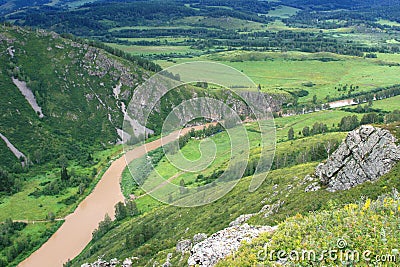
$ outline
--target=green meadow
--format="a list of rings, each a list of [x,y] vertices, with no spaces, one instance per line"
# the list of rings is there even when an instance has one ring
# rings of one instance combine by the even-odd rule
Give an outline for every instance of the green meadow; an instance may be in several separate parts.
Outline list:
[[[299,9],[288,6],[279,6],[267,13],[268,16],[284,18],[288,18],[295,15],[300,11]]]
[[[108,43],[109,46],[119,49],[132,54],[135,55],[140,55],[161,54],[165,54],[174,53],[183,54],[191,52],[199,52],[196,50],[192,49],[188,46],[174,46],[170,45],[160,46],[151,46],[129,45],[124,45],[120,44]]]
[[[256,84],[260,84],[263,91],[267,92],[270,90],[282,90],[289,91],[295,89],[303,89],[309,92],[308,96],[299,98],[299,102],[310,102],[315,94],[319,100],[326,101],[327,95],[331,98],[337,97],[346,96],[347,92],[339,92],[335,87],[347,85],[359,86],[355,92],[368,91],[375,88],[388,86],[400,83],[399,73],[400,67],[393,64],[400,60],[400,54],[388,55],[379,54],[379,59],[369,59],[325,53],[319,54],[314,54],[295,52],[289,52],[285,53],[277,52],[240,52],[236,51],[208,55],[187,59],[176,59],[175,62],[161,61],[157,61],[161,66],[166,67],[179,63],[207,60],[219,62],[235,68],[250,77]],[[303,84],[311,83],[315,84],[311,87],[308,87]]]

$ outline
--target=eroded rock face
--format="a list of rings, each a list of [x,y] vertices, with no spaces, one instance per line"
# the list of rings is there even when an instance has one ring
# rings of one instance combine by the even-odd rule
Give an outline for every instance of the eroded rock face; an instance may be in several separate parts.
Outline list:
[[[400,146],[395,145],[396,139],[389,131],[371,126],[363,126],[349,133],[345,140],[331,156],[326,163],[322,163],[317,166],[315,174],[320,179],[321,183],[328,186],[327,191],[346,190],[363,183],[367,181],[375,181],[385,174],[389,172],[394,165],[400,160]]]
[[[272,232],[277,228],[268,226],[251,226],[247,224],[244,224],[240,226],[235,226],[226,228],[212,235],[205,240],[193,246],[191,250],[191,255],[188,260],[188,266],[196,266],[207,267],[214,266],[219,260],[224,258],[233,252],[238,250],[243,240],[249,242],[264,232]]]

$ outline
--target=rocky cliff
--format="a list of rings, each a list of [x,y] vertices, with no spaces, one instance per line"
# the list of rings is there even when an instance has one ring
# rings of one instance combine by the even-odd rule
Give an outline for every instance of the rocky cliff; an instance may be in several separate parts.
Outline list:
[[[320,179],[322,184],[327,186],[328,191],[346,190],[367,181],[375,181],[385,174],[389,172],[394,165],[400,160],[400,146],[396,145],[396,139],[389,131],[371,126],[363,126],[351,132],[350,132],[344,141],[339,147],[328,159],[326,163],[321,163],[316,169],[315,175]]]

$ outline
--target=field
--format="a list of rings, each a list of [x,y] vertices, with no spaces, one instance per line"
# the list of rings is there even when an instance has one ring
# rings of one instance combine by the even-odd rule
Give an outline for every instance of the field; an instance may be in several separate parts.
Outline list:
[[[397,21],[393,21],[382,19],[381,19],[376,22],[382,25],[392,26],[396,26],[399,27],[400,25],[400,23],[396,22]]]
[[[373,107],[376,109],[380,109],[384,111],[388,111],[388,112],[396,110],[400,110],[400,96],[396,96],[394,97],[382,100],[376,101],[374,102]]]
[[[191,17],[186,17],[175,21],[174,24],[179,26],[184,25],[188,25],[200,27],[221,29],[230,30],[234,30],[244,32],[258,31],[265,30],[266,25],[258,22],[249,21],[241,19],[230,17],[218,18],[199,16],[193,16]]]
[[[236,52],[226,52],[187,59],[176,59],[175,62],[180,63],[199,60],[210,60],[219,62],[235,68],[248,76],[257,84],[261,84],[263,91],[280,89],[289,91],[296,88],[301,88],[308,91],[309,95],[299,99],[299,102],[310,102],[315,94],[317,99],[325,101],[327,96],[331,98],[346,95],[346,92],[340,92],[334,88],[345,85],[360,86],[355,92],[366,91],[379,87],[383,87],[400,83],[398,74],[400,70],[400,66],[391,66],[399,60],[399,54],[384,56],[380,54],[378,59],[368,59],[330,54],[326,53],[320,54],[313,54],[294,52],[281,53],[271,52]],[[167,67],[176,63],[165,61],[157,61],[161,66]],[[316,85],[310,87],[303,86],[304,84],[311,82]]]
[[[278,17],[283,18],[287,18],[297,14],[296,13],[300,10],[299,9],[288,6],[279,6],[272,10],[268,13],[268,16]]]
[[[110,43],[109,46],[122,50],[135,55],[139,55],[160,54],[167,54],[171,53],[184,54],[191,52],[196,52],[198,51],[192,49],[188,46],[151,46],[127,45],[123,45]]]

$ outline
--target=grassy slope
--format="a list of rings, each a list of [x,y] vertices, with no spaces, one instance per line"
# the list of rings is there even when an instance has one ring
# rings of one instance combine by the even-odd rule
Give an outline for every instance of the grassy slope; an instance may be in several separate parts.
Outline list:
[[[361,256],[364,251],[370,251],[370,255],[366,255],[371,259],[371,264],[390,266],[398,266],[398,242],[400,238],[398,227],[400,220],[400,197],[390,194],[375,201],[368,200],[361,201],[356,204],[348,204],[342,208],[331,211],[312,213],[306,216],[298,215],[287,219],[279,225],[279,229],[274,234],[263,234],[250,244],[246,244],[241,247],[234,257],[231,256],[217,264],[218,267],[229,266],[254,266],[258,264],[265,266],[277,266],[277,255],[272,252],[282,250],[286,252],[296,251],[301,255],[303,250],[314,251],[318,257],[323,254],[323,250],[334,250],[338,249],[338,240],[344,240],[347,244],[344,248],[339,250],[344,255],[349,250],[359,252],[360,258],[355,264],[369,264]],[[292,261],[300,266],[308,266],[316,264],[329,265],[343,264],[340,259],[335,260],[325,255],[324,260],[315,260],[301,259]],[[381,262],[376,256],[383,257],[394,254],[396,260],[391,260],[387,257]],[[342,257],[346,263],[346,256]],[[347,263],[351,262],[350,258]]]
[[[400,188],[400,182],[398,175],[400,168],[400,164],[376,183],[367,183],[346,191],[331,193],[323,190],[316,192],[305,193],[304,190],[307,185],[303,180],[306,175],[313,173],[314,169],[317,164],[313,162],[271,171],[263,185],[254,194],[247,191],[250,178],[245,178],[227,195],[210,205],[188,209],[169,206],[162,206],[155,209],[146,208],[144,203],[137,203],[140,208],[148,211],[138,217],[126,220],[116,226],[101,239],[91,243],[78,258],[74,261],[76,266],[83,262],[96,260],[99,255],[105,255],[106,260],[116,256],[120,258],[135,256],[139,257],[138,266],[151,266],[154,260],[161,262],[165,261],[167,253],[173,253],[172,263],[176,266],[185,266],[188,255],[182,257],[175,252],[175,245],[178,240],[192,237],[195,233],[204,232],[209,234],[225,227],[240,214],[256,212],[265,204],[274,204],[279,200],[284,201],[284,205],[280,208],[279,212],[265,218],[259,214],[248,221],[252,224],[273,225],[282,222],[288,217],[298,214],[306,215],[309,211],[330,210],[334,207],[340,207],[345,204],[356,202],[363,196],[367,196],[373,199],[384,193],[392,191],[392,187]],[[134,233],[138,225],[145,225],[149,229],[158,229],[146,244],[136,247],[126,247],[125,239]],[[287,142],[278,144],[278,151],[287,151],[290,147],[311,146],[321,140],[321,136],[309,137],[311,138],[297,140],[293,143]],[[332,136],[341,139],[344,135],[331,133]]]
[[[22,28],[1,26],[0,31],[2,36],[11,40],[12,44],[5,41],[0,42],[0,46],[4,52],[11,45],[15,50],[13,59],[8,53],[1,54],[0,87],[2,94],[0,101],[0,131],[35,164],[28,169],[21,170],[19,162],[1,140],[0,145],[0,152],[2,156],[0,166],[9,170],[19,183],[20,191],[10,196],[0,195],[0,221],[10,218],[14,220],[45,220],[48,213],[53,213],[56,218],[61,218],[72,212],[79,202],[91,191],[110,159],[121,151],[121,146],[110,145],[116,140],[115,124],[122,124],[122,113],[112,96],[112,88],[118,83],[107,74],[101,78],[89,74],[83,67],[88,47],[76,47],[70,41],[48,33],[28,31]],[[60,173],[58,158],[64,154],[69,160],[68,171],[79,177],[90,177],[90,183],[81,195],[78,186],[71,187],[56,195],[35,197],[28,195],[36,190],[44,188],[46,183],[59,179]],[[29,225],[12,237],[12,245],[29,240],[28,244],[16,258],[10,261],[10,266],[14,266],[41,244],[59,227],[60,222],[54,223],[40,223]],[[11,71],[14,66],[19,68],[18,77],[28,82],[28,86],[36,91],[35,96],[45,115],[42,120],[38,117],[11,80]],[[116,58],[105,52],[98,51],[108,57],[137,71],[135,64]],[[94,101],[89,101],[86,96],[95,93],[111,109],[103,108],[94,96]],[[13,246],[1,250],[0,258],[6,258]],[[113,123],[107,120],[107,113],[112,114]],[[92,153],[93,161],[87,162],[88,153]],[[95,171],[99,174],[95,179]],[[102,82],[105,88],[100,87]],[[68,203],[62,202],[69,199]]]

